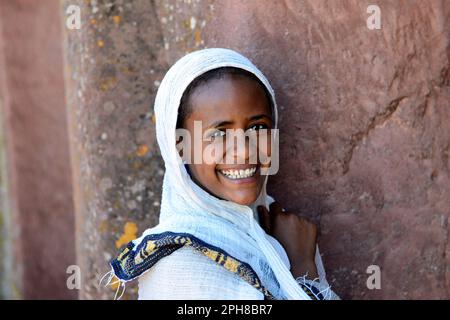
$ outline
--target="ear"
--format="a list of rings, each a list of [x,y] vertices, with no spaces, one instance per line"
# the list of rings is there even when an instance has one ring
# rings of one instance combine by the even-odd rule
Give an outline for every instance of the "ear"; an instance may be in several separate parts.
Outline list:
[[[191,155],[190,148],[191,140],[191,136],[189,131],[185,129],[179,128],[177,129],[176,130],[176,148],[179,154],[183,161],[187,163],[191,163],[190,159]]]
[[[176,141],[176,147],[179,154],[182,159],[183,159],[183,155],[184,145],[183,140],[184,140],[182,136],[179,136]]]

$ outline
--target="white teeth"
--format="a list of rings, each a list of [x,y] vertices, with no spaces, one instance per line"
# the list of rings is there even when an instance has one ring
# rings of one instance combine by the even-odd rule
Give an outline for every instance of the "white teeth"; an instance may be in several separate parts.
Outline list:
[[[221,170],[221,173],[225,175],[227,177],[231,179],[241,179],[250,177],[254,175],[256,171],[256,167],[252,167],[254,168],[250,168],[243,170]]]

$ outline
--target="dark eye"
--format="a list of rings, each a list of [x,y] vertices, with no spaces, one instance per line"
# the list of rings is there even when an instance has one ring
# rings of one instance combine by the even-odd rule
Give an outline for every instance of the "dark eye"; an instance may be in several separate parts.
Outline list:
[[[225,131],[221,130],[217,130],[215,131],[211,134],[212,139],[213,138],[216,138],[221,137],[225,135]]]
[[[248,128],[248,131],[255,131],[263,129],[268,129],[268,126],[264,124],[255,124]]]

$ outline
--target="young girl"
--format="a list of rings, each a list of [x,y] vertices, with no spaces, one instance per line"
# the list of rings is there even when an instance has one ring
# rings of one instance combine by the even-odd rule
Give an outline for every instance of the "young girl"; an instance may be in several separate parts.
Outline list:
[[[155,102],[156,128],[157,137],[166,169],[164,179],[159,225],[145,231],[140,238],[131,241],[111,263],[110,281],[115,274],[124,290],[125,283],[139,277],[139,299],[338,299],[328,285],[316,241],[316,226],[292,213],[287,212],[266,193],[267,174],[273,162],[261,162],[260,152],[269,159],[273,155],[276,135],[269,135],[267,151],[259,150],[255,161],[251,161],[251,145],[245,141],[243,149],[228,147],[229,132],[243,132],[247,135],[255,135],[259,138],[264,133],[277,131],[277,107],[273,90],[265,76],[246,58],[232,49],[212,48],[193,52],[178,60],[166,74],[158,90]],[[207,162],[204,151],[212,146],[217,147]],[[177,134],[180,130],[188,134],[180,138]],[[202,158],[197,161],[199,151]]]

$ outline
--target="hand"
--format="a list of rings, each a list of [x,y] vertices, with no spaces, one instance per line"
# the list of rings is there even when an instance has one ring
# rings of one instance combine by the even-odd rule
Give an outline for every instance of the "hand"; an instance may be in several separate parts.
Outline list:
[[[313,279],[318,277],[317,270],[315,263],[315,257],[317,237],[317,229],[316,225],[301,217],[294,213],[287,212],[283,212],[280,204],[275,202],[270,205],[270,212],[263,206],[257,207],[258,211],[261,227],[270,235],[277,239],[285,249],[291,264],[291,272],[295,278],[306,275],[307,273],[307,278]]]

